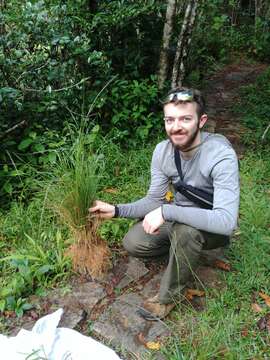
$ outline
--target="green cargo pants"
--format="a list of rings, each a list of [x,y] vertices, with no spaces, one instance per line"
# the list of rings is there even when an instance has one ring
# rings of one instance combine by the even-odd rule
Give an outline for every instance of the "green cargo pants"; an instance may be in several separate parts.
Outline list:
[[[167,267],[161,280],[159,295],[159,302],[165,304],[174,301],[176,297],[180,295],[186,284],[198,266],[200,254],[202,250],[208,250],[224,246],[229,244],[229,237],[227,236],[210,233],[198,230],[188,225],[177,223],[166,222],[161,226],[157,235],[152,235],[146,234],[142,226],[142,222],[138,222],[127,233],[123,240],[123,245],[130,255],[136,257],[154,258],[169,254],[169,259]]]

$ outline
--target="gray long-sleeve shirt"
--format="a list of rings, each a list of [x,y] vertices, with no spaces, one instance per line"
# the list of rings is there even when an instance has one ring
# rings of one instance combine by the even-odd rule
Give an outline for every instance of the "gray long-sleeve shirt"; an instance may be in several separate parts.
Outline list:
[[[169,184],[178,181],[179,177],[174,159],[174,148],[171,142],[168,140],[163,141],[156,146],[153,154],[151,166],[151,183],[147,195],[143,198],[132,203],[119,205],[119,217],[136,218],[143,218],[146,214],[162,205],[164,219],[168,221],[174,221],[192,226],[198,229],[214,233],[226,235],[230,235],[235,228],[237,223],[239,204],[239,179],[238,160],[236,154],[228,140],[222,135],[201,132],[201,145],[191,159],[185,160],[181,157],[182,170],[185,183],[206,191],[214,195],[214,202],[212,210],[202,209],[178,192],[174,193],[174,199],[173,203],[168,204],[165,199],[166,193],[169,188]]]

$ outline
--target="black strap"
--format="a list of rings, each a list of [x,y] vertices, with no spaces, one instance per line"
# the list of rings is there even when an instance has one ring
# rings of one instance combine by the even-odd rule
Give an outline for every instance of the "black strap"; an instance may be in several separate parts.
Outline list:
[[[213,207],[213,194],[211,194],[203,190],[194,187],[190,185],[185,184],[183,180],[183,175],[181,165],[181,160],[179,152],[179,150],[175,148],[174,153],[175,163],[180,179],[179,181],[173,184],[174,188],[188,199],[193,202],[197,204],[201,207],[207,209],[212,209]]]

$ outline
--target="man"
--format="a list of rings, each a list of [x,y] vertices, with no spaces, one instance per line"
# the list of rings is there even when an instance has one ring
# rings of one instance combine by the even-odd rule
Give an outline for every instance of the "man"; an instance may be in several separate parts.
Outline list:
[[[202,129],[207,120],[204,99],[198,90],[179,88],[170,91],[164,103],[164,116],[165,128],[168,138],[157,145],[153,154],[151,168],[151,184],[146,197],[129,204],[123,204],[115,206],[99,201],[89,211],[103,218],[122,217],[143,219],[132,227],[123,240],[123,245],[130,255],[138,257],[156,257],[170,253],[167,267],[161,281],[159,292],[155,297],[145,301],[141,315],[150,320],[165,317],[175,305],[175,300],[181,295],[186,284],[196,268],[202,250],[218,248],[229,244],[229,238],[236,226],[237,222],[239,202],[239,185],[238,162],[237,157],[231,145],[223,135],[204,133]],[[166,203],[166,194],[170,184],[175,186],[173,203]],[[194,188],[199,190],[199,196],[192,195]],[[201,200],[206,196],[206,207],[203,201],[198,203],[198,196]],[[191,187],[186,190],[185,185]]]

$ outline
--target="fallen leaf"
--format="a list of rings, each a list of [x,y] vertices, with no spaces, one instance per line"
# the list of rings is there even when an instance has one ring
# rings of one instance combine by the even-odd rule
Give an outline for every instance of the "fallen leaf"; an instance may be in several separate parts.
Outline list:
[[[264,299],[266,305],[270,307],[270,296],[262,292],[259,292],[259,296],[263,299]]]
[[[159,342],[148,342],[144,345],[149,349],[152,350],[160,350],[161,346]]]
[[[15,318],[16,316],[16,315],[15,311],[11,311],[7,310],[8,311],[4,311],[4,316],[8,318]]]
[[[114,293],[114,286],[112,284],[108,283],[107,285],[106,283],[105,289],[108,296],[112,296]]]
[[[241,332],[241,336],[243,337],[247,337],[248,335],[248,329],[247,328],[243,328]]]
[[[104,192],[114,194],[115,194],[119,191],[115,188],[108,188],[104,190]]]
[[[216,260],[214,263],[214,265],[215,267],[225,271],[229,271],[227,272],[231,271],[231,267],[230,263],[227,263],[221,260]]]
[[[192,300],[194,296],[196,296],[200,297],[205,296],[205,292],[197,289],[187,289],[185,292],[185,296],[188,300]]]
[[[269,334],[270,332],[270,313],[267,313],[265,316],[260,319],[257,323],[258,328],[261,330],[268,330]]]
[[[253,311],[257,313],[259,313],[263,311],[263,310],[257,303],[253,303],[251,306]]]
[[[143,334],[144,333],[139,333],[137,336],[139,342],[145,346],[146,346],[147,342]]]
[[[167,191],[166,196],[165,194],[165,198],[167,202],[171,202],[173,200],[174,196],[172,192],[171,191]]]

